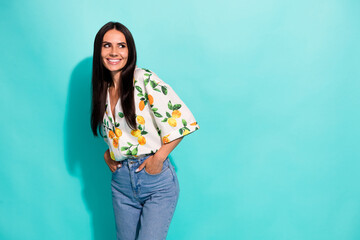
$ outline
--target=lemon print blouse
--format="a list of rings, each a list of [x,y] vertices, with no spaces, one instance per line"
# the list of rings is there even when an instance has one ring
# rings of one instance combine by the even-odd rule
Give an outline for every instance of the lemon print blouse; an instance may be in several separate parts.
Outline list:
[[[134,74],[134,93],[135,101],[137,130],[130,129],[126,122],[122,109],[120,99],[118,101],[115,107],[115,116],[112,116],[109,91],[107,89],[106,104],[106,111],[103,118],[102,129],[105,141],[109,147],[111,158],[117,161],[121,161],[127,158],[141,157],[151,153],[155,153],[162,145],[200,129],[192,113],[169,85],[164,82],[153,72],[144,68],[140,68],[136,66]]]

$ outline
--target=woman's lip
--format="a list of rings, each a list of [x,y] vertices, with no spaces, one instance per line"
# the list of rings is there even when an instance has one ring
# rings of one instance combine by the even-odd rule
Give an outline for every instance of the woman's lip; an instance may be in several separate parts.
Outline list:
[[[112,65],[115,65],[121,62],[121,59],[107,59],[107,62]]]

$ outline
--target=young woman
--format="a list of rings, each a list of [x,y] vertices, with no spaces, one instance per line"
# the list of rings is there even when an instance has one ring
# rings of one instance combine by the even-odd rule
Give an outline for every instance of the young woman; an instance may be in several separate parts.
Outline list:
[[[136,52],[134,40],[129,30],[123,25],[117,22],[109,22],[98,31],[94,43],[92,83],[92,104],[91,125],[94,136],[98,136],[98,130],[109,147],[103,156],[112,173],[111,187],[117,234],[117,239],[126,240],[156,240],[165,239],[176,207],[179,193],[179,183],[173,166],[169,160],[168,155],[177,146],[184,136],[199,129],[198,125],[193,115],[171,87],[163,81],[153,72],[147,69],[136,67]]]

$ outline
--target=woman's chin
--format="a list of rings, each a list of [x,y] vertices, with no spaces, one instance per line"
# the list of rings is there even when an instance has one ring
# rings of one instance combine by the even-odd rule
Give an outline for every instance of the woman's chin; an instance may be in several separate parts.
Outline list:
[[[118,72],[122,70],[123,66],[106,66],[107,69],[111,72]]]

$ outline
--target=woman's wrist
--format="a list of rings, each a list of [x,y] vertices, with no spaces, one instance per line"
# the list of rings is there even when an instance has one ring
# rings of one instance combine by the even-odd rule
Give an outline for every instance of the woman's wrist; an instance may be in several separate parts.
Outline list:
[[[165,161],[168,155],[166,155],[158,151],[153,155],[155,156],[153,156],[155,161],[163,161],[161,162]]]
[[[166,160],[168,156],[172,151],[180,142],[183,138],[183,137],[176,139],[172,141],[161,146],[159,150],[154,154],[154,158],[157,162],[159,160],[164,161]]]

